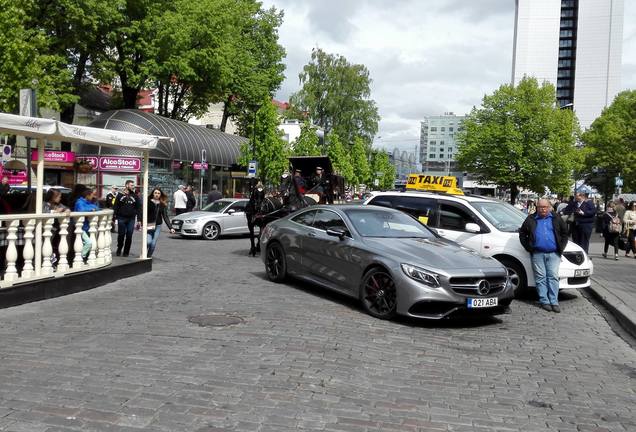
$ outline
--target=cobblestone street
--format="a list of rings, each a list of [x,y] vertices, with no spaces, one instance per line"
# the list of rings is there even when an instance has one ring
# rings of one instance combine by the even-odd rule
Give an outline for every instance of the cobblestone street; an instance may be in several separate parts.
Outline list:
[[[578,292],[567,292],[561,302],[563,314],[547,313],[529,302],[513,302],[512,313],[494,318],[432,322],[414,320],[380,321],[364,314],[355,301],[297,283],[275,284],[267,281],[261,259],[247,257],[248,238],[214,241],[184,240],[164,235],[159,242],[152,272],[78,294],[0,310],[0,430],[7,431],[269,431],[316,430],[339,431],[494,431],[636,431],[636,352],[617,336],[594,306]],[[223,327],[203,327],[188,320],[198,315],[231,315],[240,323]]]

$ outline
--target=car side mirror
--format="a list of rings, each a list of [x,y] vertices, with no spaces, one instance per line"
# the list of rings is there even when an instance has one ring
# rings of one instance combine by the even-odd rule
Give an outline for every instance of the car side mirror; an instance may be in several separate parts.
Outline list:
[[[237,212],[236,211],[235,209],[229,209],[227,212],[227,214],[232,215]]]
[[[475,223],[467,223],[465,226],[465,231],[472,233],[480,233],[481,231],[481,229],[479,225]]]
[[[337,237],[341,240],[343,240],[346,234],[347,233],[343,230],[341,229],[327,229],[326,233],[328,234],[326,235]]]

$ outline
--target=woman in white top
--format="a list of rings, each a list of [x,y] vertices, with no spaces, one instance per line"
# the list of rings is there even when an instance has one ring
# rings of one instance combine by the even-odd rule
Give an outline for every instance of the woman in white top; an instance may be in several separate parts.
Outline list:
[[[634,258],[636,258],[636,201],[631,201],[629,204],[623,218],[624,225],[624,229],[627,234],[628,240],[625,256],[629,256],[630,249],[634,254]]]

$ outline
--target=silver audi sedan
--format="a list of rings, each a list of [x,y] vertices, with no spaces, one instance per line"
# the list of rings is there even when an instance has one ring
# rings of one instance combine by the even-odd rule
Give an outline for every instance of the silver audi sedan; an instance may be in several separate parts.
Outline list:
[[[201,237],[208,240],[217,240],[221,235],[244,234],[249,233],[245,211],[249,199],[220,199],[207,205],[200,210],[181,214],[173,218],[171,222],[177,234],[186,237]]]
[[[391,319],[397,314],[438,320],[462,312],[470,314],[483,313],[493,315],[504,312],[513,299],[513,288],[504,266],[494,259],[482,256],[453,242],[443,239],[412,217],[397,210],[373,206],[362,207],[357,205],[322,206],[306,208],[267,225],[261,235],[262,257],[269,280],[281,283],[288,275],[359,299],[365,311],[376,318]]]

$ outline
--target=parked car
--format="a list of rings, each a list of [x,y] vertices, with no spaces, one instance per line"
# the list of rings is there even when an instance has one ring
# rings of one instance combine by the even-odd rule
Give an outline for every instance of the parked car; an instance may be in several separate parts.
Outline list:
[[[172,224],[176,233],[184,237],[201,237],[208,240],[216,240],[221,236],[228,235],[245,234],[249,233],[245,211],[249,199],[220,199],[203,207],[201,211],[195,211],[181,214],[172,219]]]
[[[381,192],[363,204],[374,205],[398,209],[410,214],[426,225],[436,230],[439,235],[476,251],[481,254],[495,258],[508,268],[517,296],[535,285],[535,281],[531,263],[531,257],[519,242],[518,230],[527,216],[523,212],[508,204],[491,198],[426,192]],[[593,270],[592,262],[582,248],[572,242],[568,242],[562,257],[559,273],[560,289],[575,289],[588,287]]]
[[[398,314],[415,317],[439,319],[459,312],[497,314],[503,312],[513,299],[513,289],[505,267],[492,258],[485,257],[444,239],[413,218],[399,211],[380,207],[352,205],[332,206],[319,205],[304,209],[269,224],[263,230],[261,244],[265,252],[262,256],[268,279],[281,283],[288,275],[359,299],[367,313],[380,319],[389,319]]]

